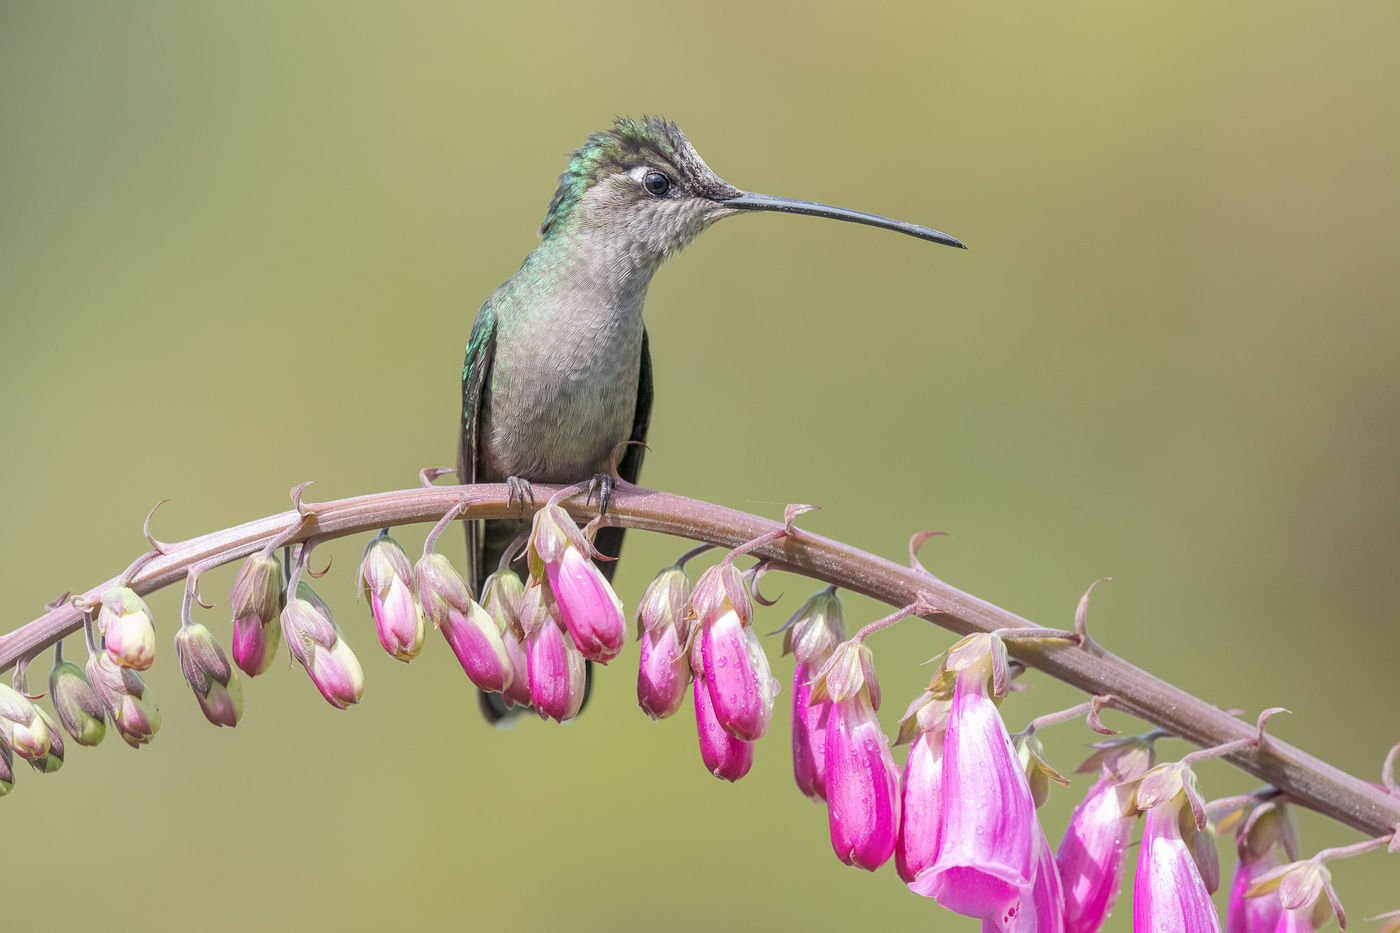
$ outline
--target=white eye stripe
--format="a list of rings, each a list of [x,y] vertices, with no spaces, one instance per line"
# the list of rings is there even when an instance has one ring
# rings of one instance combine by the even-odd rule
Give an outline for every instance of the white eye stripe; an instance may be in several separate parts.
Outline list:
[[[648,173],[654,170],[649,166],[643,165],[635,167],[627,172],[627,175],[634,181],[640,184]]]

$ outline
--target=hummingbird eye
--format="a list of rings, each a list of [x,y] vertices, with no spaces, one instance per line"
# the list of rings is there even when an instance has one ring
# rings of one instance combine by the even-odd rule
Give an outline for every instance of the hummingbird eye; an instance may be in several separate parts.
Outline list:
[[[643,185],[648,192],[655,196],[661,196],[667,193],[671,185],[670,179],[663,173],[653,171],[647,173],[643,179]]]

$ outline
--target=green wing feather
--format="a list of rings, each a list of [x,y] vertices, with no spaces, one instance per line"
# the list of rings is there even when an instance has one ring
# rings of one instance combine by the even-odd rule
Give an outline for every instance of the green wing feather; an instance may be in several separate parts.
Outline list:
[[[494,357],[496,329],[496,317],[488,302],[478,312],[468,341],[462,375],[462,411],[458,450],[458,483],[467,484],[476,482],[479,466],[480,432],[480,413],[482,397]],[[479,521],[466,521],[468,581],[474,594],[479,593],[484,574],[482,563],[482,529]]]

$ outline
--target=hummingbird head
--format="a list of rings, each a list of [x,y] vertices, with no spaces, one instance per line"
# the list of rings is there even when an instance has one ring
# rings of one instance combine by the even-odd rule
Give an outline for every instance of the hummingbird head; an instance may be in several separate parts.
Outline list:
[[[592,134],[570,157],[538,233],[545,238],[566,229],[600,234],[619,247],[659,262],[681,249],[715,221],[742,211],[774,211],[812,215],[882,227],[938,243],[965,248],[959,240],[933,229],[880,216],[819,203],[741,191],[718,177],[701,158],[675,123],[649,116],[639,122],[620,116],[612,129]]]
[[[653,116],[637,122],[620,116],[612,129],[592,134],[571,156],[539,229],[541,238],[569,226],[582,230],[592,230],[631,244],[662,259],[681,249],[714,221],[735,211],[723,202],[743,193],[717,176],[699,156],[675,123]]]

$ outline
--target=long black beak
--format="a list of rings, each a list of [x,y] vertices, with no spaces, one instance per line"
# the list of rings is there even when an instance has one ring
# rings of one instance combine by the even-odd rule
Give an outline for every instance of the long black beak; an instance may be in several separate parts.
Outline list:
[[[961,241],[949,235],[927,227],[869,213],[808,201],[748,192],[744,192],[735,197],[716,200],[725,206],[741,210],[784,212],[822,217],[884,228],[929,241],[963,249],[967,248]]]

